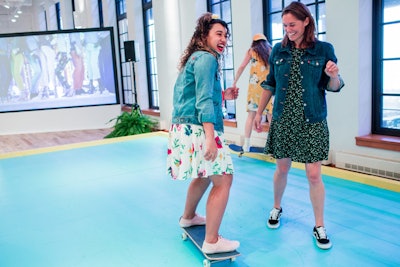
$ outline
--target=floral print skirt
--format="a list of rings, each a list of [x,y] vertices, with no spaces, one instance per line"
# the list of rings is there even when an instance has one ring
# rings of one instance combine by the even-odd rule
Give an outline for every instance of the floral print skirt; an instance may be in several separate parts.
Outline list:
[[[222,132],[215,131],[214,134],[218,149],[218,157],[213,161],[207,161],[204,159],[205,145],[205,133],[203,127],[199,125],[187,124],[172,124],[169,132],[167,162],[167,172],[173,179],[182,180],[186,180],[190,178],[207,178],[213,175],[233,174],[234,170],[231,156]]]

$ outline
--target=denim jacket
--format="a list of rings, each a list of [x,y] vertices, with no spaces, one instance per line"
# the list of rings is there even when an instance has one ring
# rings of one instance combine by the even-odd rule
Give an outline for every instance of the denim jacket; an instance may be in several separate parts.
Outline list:
[[[192,124],[201,125],[205,122],[213,123],[216,131],[223,132],[223,122],[221,85],[218,67],[218,59],[210,53],[205,51],[195,51],[190,57],[183,69],[179,74],[174,87],[172,122],[174,124]]]
[[[327,86],[330,78],[325,74],[324,70],[327,62],[330,60],[336,63],[337,59],[335,55],[333,46],[328,42],[317,41],[313,47],[307,48],[301,58],[300,67],[302,78],[302,85],[305,121],[312,123],[319,122],[326,119],[327,113],[326,96],[326,91],[331,91]],[[269,57],[270,71],[265,81],[260,85],[265,89],[270,90],[275,97],[273,109],[273,119],[278,120],[281,118],[283,111],[289,79],[292,60],[291,51],[291,42],[286,47],[282,47],[281,42],[275,45]],[[339,75],[340,81],[340,88],[334,92],[339,92],[344,85],[343,79]]]

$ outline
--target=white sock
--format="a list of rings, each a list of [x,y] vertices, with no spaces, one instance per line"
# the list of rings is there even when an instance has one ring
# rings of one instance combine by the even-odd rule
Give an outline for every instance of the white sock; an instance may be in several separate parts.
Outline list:
[[[250,143],[250,138],[245,138],[243,148],[243,150],[247,152],[249,151]]]

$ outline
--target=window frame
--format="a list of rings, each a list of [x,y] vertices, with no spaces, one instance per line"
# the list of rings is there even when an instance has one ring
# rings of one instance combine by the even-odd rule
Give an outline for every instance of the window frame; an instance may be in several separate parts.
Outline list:
[[[400,97],[400,93],[395,94],[384,93],[383,78],[384,80],[384,61],[389,60],[396,60],[400,62],[400,58],[389,58],[385,59],[383,55],[384,45],[384,27],[389,24],[400,23],[400,14],[397,21],[384,22],[384,4],[385,0],[374,0],[373,3],[372,26],[372,90],[372,128],[371,130],[372,134],[376,134],[394,136],[400,137],[400,129],[396,129],[383,127],[383,96],[396,96]]]
[[[273,39],[273,33],[271,19],[271,15],[281,14],[284,8],[287,6],[289,1],[281,0],[281,9],[272,11],[270,9],[270,5],[271,1],[278,1],[276,0],[263,0],[263,14],[267,14],[263,18],[263,22],[265,34],[272,45],[280,41],[284,38]],[[324,40],[326,36],[326,30],[319,31],[319,25],[320,9],[322,5],[326,6],[326,0],[322,0],[304,1],[299,0],[296,2],[302,2],[309,8],[315,6],[315,15],[314,20],[316,25],[315,26],[317,31],[316,33],[319,40]],[[284,30],[282,26],[282,32],[284,37]]]
[[[233,40],[232,15],[231,0],[207,0],[207,11],[219,15],[221,19],[227,23],[230,33],[230,38],[228,41],[226,48],[227,53],[224,56],[223,63],[221,67],[222,77],[223,84],[221,85],[223,88],[227,88],[233,84],[235,72],[234,67],[234,59],[233,55],[234,51],[233,44],[232,40]],[[236,119],[236,100],[224,100],[224,118],[234,120]],[[229,11],[230,15],[224,13],[223,5],[229,2]],[[231,62],[231,66],[227,66],[227,62]],[[229,19],[227,18],[229,15]]]
[[[121,72],[120,77],[121,77],[122,93],[122,104],[126,106],[133,106],[138,103],[136,103],[136,92],[135,88],[136,84],[134,84],[133,79],[134,66],[132,66],[133,62],[126,61],[125,56],[125,51],[124,42],[129,40],[128,37],[127,25],[128,25],[126,9],[126,0],[115,0],[116,15],[117,23],[118,34],[120,57],[120,68]]]
[[[159,110],[159,87],[158,83],[157,62],[157,56],[152,53],[150,47],[154,47],[154,52],[156,52],[155,45],[156,47],[156,40],[154,31],[153,33],[153,39],[150,38],[149,33],[149,27],[155,27],[153,21],[153,25],[149,24],[149,20],[147,15],[147,11],[152,9],[152,0],[142,0],[143,23],[144,29],[144,36],[146,64],[147,76],[149,108],[152,109]]]

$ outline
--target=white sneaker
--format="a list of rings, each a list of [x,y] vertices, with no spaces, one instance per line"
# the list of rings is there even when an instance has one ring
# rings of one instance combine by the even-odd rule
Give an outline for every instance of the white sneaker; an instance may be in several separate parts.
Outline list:
[[[197,214],[191,219],[185,219],[182,217],[180,218],[179,223],[180,227],[188,227],[198,225],[205,225],[206,223],[206,217],[201,216]]]
[[[217,243],[208,243],[205,241],[203,242],[202,251],[207,254],[221,253],[226,252],[230,252],[235,250],[240,246],[240,242],[238,241],[230,240],[226,239],[219,235]]]
[[[249,152],[250,150],[250,145],[243,145],[242,149],[243,149],[244,152]]]

